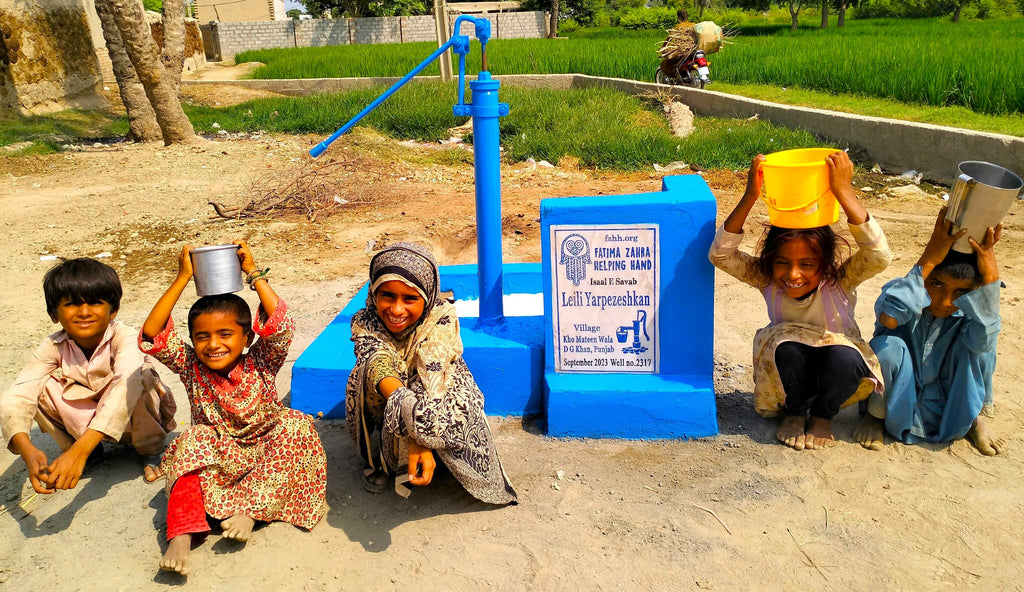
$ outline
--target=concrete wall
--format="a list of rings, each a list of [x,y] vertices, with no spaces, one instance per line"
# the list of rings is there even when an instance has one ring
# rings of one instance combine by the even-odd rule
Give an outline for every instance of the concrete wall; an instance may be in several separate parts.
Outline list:
[[[1024,138],[948,127],[778,104],[705,90],[660,85],[629,80],[572,74],[551,75],[509,75],[497,77],[504,86],[562,89],[607,87],[635,95],[666,89],[700,116],[747,118],[754,115],[778,125],[805,130],[835,142],[863,149],[872,160],[888,171],[900,172],[914,168],[930,180],[951,184],[959,162],[966,160],[983,160],[1017,171],[1024,170]],[[341,91],[393,84],[398,78],[373,78],[266,80],[233,81],[229,84],[272,91],[294,96]],[[419,76],[412,79],[413,83],[438,78]],[[211,81],[182,84],[218,84]]]
[[[544,12],[536,11],[532,12],[519,12],[499,13],[491,16],[492,24],[492,35],[497,39],[530,38],[541,38],[546,37],[548,23]]]
[[[420,42],[436,40],[433,16],[411,16],[407,17],[378,17],[351,19],[313,19],[297,21],[272,21],[228,22],[224,19],[203,26],[204,32],[209,30],[211,43],[206,44],[220,48],[219,60],[231,60],[239,52],[255,49],[305,47],[318,47],[335,45]],[[493,13],[487,16],[492,22],[492,34],[494,38],[540,38],[546,35],[546,21],[544,12]],[[463,31],[468,34],[472,27],[465,26]],[[207,58],[216,59],[215,54],[208,53]],[[200,12],[200,22],[207,21]]]
[[[102,79],[99,65],[93,45],[86,11],[82,0],[0,0],[0,110],[25,114],[40,113],[74,107],[97,107],[106,103],[101,94]]]
[[[1017,171],[1024,169],[1024,138],[955,128],[779,104],[711,91],[672,86],[668,88],[680,101],[686,104],[698,115],[719,117],[746,118],[756,115],[761,119],[795,129],[803,129],[841,145],[862,148],[874,162],[889,171],[917,170],[930,180],[951,184],[959,163],[965,160],[983,160]],[[667,88],[662,85],[619,79],[574,75],[572,88],[610,87],[633,95]]]

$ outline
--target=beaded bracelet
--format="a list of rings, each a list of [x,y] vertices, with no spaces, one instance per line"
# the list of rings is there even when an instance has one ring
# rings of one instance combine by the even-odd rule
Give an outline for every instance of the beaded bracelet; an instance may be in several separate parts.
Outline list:
[[[249,286],[251,290],[256,290],[255,286],[255,282],[261,279],[266,279],[270,271],[270,267],[261,270],[257,269],[250,272],[246,277],[246,281]]]

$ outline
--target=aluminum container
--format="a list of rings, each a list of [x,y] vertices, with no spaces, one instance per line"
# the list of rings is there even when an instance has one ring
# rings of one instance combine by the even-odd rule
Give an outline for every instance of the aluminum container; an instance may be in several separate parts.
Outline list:
[[[199,297],[237,292],[242,290],[244,286],[238,254],[239,246],[234,244],[218,245],[195,248],[190,251],[193,268],[196,291]]]
[[[990,163],[979,161],[965,161],[958,165],[959,174],[955,182],[952,194],[949,201],[946,219],[954,224],[951,230],[954,234],[963,228],[967,228],[967,234],[953,245],[954,250],[964,253],[974,253],[973,249],[968,241],[969,236],[979,243],[983,241],[988,228],[999,224],[1021,192],[1024,182],[1020,177],[1007,169]]]

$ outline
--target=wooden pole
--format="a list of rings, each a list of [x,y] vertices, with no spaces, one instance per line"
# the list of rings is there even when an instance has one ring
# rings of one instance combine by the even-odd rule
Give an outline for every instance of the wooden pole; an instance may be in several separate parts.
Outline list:
[[[434,0],[433,5],[433,11],[435,19],[435,27],[438,47],[444,45],[450,38],[450,30],[445,2],[445,0]],[[452,80],[452,66],[451,51],[447,50],[438,58],[440,67],[441,79],[446,82]]]

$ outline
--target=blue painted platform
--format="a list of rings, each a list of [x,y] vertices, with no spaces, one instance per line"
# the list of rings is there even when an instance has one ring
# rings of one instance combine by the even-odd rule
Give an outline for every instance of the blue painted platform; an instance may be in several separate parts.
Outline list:
[[[464,358],[485,397],[485,410],[490,415],[532,415],[542,412],[543,352],[543,316],[506,317],[500,325],[477,328],[477,317],[460,317],[460,331],[464,346]],[[365,306],[369,284],[365,284],[362,288],[295,362],[292,370],[291,406],[306,413],[339,419],[345,416],[344,402],[347,379],[355,364],[350,325],[351,317]],[[458,301],[478,299],[477,267],[473,265],[440,266],[442,291],[451,290]],[[505,294],[542,292],[540,264],[515,263],[503,265],[503,290]]]

